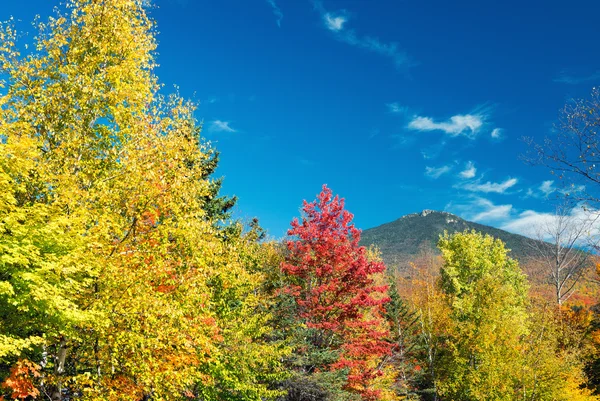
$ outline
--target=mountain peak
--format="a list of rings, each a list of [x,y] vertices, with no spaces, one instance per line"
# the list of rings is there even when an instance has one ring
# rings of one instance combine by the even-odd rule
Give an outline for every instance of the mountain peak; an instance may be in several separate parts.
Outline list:
[[[409,214],[389,223],[363,231],[360,243],[367,246],[372,244],[376,245],[379,249],[385,262],[391,266],[404,265],[425,249],[429,249],[437,252],[437,245],[440,235],[446,232],[450,233],[474,230],[491,235],[504,241],[508,248],[512,249],[511,256],[521,259],[527,256],[530,250],[526,243],[530,240],[522,236],[514,234],[492,227],[465,220],[458,216],[448,212],[425,209],[420,212]]]
[[[429,209],[425,209],[419,214],[421,217],[425,217],[428,215],[432,214],[436,214],[444,216],[449,217],[460,219],[460,217],[449,212],[443,211],[438,211]]]
[[[444,211],[438,211],[429,209],[425,209],[418,213],[413,213],[406,215],[400,218],[403,219],[413,217],[425,217],[429,215],[435,215],[444,216],[448,218],[456,220],[461,218],[451,213]]]

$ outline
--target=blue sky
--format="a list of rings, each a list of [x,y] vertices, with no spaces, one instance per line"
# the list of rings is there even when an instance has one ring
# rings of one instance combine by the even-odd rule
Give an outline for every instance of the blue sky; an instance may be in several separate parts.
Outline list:
[[[197,118],[204,122],[204,134],[222,153],[218,174],[225,177],[223,192],[240,197],[235,215],[242,218],[258,217],[274,238],[282,236],[304,200],[313,200],[324,182],[345,199],[358,227],[366,229],[424,209],[446,210],[471,220],[519,232],[549,210],[560,186],[545,168],[525,165],[518,157],[528,149],[520,138],[530,135],[540,140],[551,133],[560,109],[569,98],[586,97],[600,81],[600,52],[598,47],[600,3],[595,0],[550,1],[532,0],[525,1],[359,0],[158,0],[151,14],[159,26],[158,75],[167,90],[178,84],[181,94],[199,103]],[[50,15],[54,1],[42,0],[27,1],[5,0],[0,11],[0,20],[12,16],[29,22],[35,14]]]

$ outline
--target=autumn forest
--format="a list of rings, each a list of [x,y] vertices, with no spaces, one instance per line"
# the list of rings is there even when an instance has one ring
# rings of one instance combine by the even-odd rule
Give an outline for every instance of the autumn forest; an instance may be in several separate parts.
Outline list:
[[[155,73],[156,28],[144,0],[69,0],[51,19],[35,22],[38,30],[34,46],[24,47],[13,20],[0,25],[0,399],[35,400],[377,401],[408,400],[470,401],[481,400],[600,400],[600,319],[596,289],[584,288],[580,277],[597,278],[592,250],[578,248],[569,255],[586,259],[574,269],[556,270],[562,293],[536,279],[509,252],[501,240],[473,231],[445,234],[439,237],[438,252],[410,260],[408,271],[385,266],[377,247],[359,245],[361,234],[343,200],[324,184],[315,200],[303,203],[284,240],[268,240],[258,218],[245,223],[230,216],[237,199],[220,194],[222,179],[215,175],[220,153],[203,137],[193,104],[176,93],[166,95]],[[547,147],[532,144],[541,164],[557,163]],[[599,120],[597,108],[573,117]],[[588,297],[569,296],[576,291]]]

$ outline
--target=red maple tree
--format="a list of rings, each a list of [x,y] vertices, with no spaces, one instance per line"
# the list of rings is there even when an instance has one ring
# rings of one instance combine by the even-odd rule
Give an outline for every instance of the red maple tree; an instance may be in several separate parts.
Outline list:
[[[353,215],[344,209],[344,200],[332,195],[332,191],[325,184],[317,199],[310,203],[304,201],[302,222],[295,218],[288,233],[291,238],[287,243],[289,253],[281,267],[283,272],[292,277],[286,291],[293,296],[298,307],[298,316],[306,326],[317,334],[312,338],[313,346],[324,348],[337,344],[339,355],[337,361],[325,367],[331,370],[348,369],[346,389],[359,393],[364,400],[378,399],[378,392],[371,388],[372,380],[380,374],[376,362],[391,352],[392,344],[387,339],[389,332],[381,314],[384,304],[389,301],[386,292],[388,287],[375,284],[374,276],[385,271],[385,266],[382,262],[369,260],[365,247],[359,246],[360,232],[351,222]],[[334,336],[338,342],[330,341]]]

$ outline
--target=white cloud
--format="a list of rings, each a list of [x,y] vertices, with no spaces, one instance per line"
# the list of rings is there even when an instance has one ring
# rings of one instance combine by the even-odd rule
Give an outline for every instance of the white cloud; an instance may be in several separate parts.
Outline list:
[[[472,183],[466,184],[463,188],[470,191],[474,192],[493,193],[503,193],[510,188],[517,184],[518,180],[515,178],[510,178],[503,182],[499,183],[493,183],[489,181],[485,183]]]
[[[501,223],[509,219],[514,207],[510,204],[500,205],[493,204],[490,200],[481,197],[471,196],[469,201],[465,203],[453,204],[446,205],[446,208],[455,213],[464,216],[465,220],[480,222],[490,222]]]
[[[446,205],[447,210],[463,216],[467,220],[489,224],[504,230],[537,239],[542,234],[547,241],[553,240],[547,232],[552,232],[552,229],[558,226],[558,218],[554,213],[540,212],[532,210],[518,211],[511,204],[497,205],[487,199],[480,197],[471,197],[469,202]],[[582,245],[590,239],[600,240],[600,211],[584,208],[580,205],[570,211],[569,218],[572,222],[561,222],[566,234],[572,228],[585,227],[585,235],[581,239]]]
[[[347,29],[345,26],[349,19],[347,12],[343,10],[335,12],[328,12],[318,0],[313,0],[313,4],[315,8],[320,14],[326,28],[334,33],[336,39],[340,41],[356,47],[361,48],[392,59],[397,68],[411,66],[413,64],[407,54],[400,50],[395,42],[383,42],[374,37],[368,36],[358,36],[353,30]]]
[[[210,125],[208,129],[210,132],[228,132],[233,133],[238,131],[229,125],[231,123],[227,121],[215,120],[210,123]]]
[[[279,27],[281,26],[281,22],[283,18],[283,14],[281,10],[277,5],[274,0],[267,0],[267,3],[271,6],[273,10],[273,14],[275,15],[276,19],[277,26]]]
[[[554,181],[550,180],[546,181],[542,181],[544,182],[540,185],[539,190],[547,197],[552,193],[556,191],[556,189],[553,185]]]
[[[475,174],[477,174],[477,168],[475,168],[475,164],[471,161],[466,163],[468,164],[466,165],[464,170],[460,172],[460,177],[462,178],[466,178],[466,179],[475,177]]]
[[[326,27],[330,30],[337,32],[343,29],[343,25],[347,22],[347,18],[341,15],[335,16],[329,13],[324,13],[323,18],[325,22]]]
[[[585,241],[587,238],[598,237],[600,234],[600,220],[598,217],[599,211],[587,209],[577,206],[570,211],[569,218],[570,222],[563,221],[559,223],[559,217],[553,213],[543,213],[532,210],[526,210],[520,213],[508,221],[500,227],[505,230],[534,238],[538,238],[540,234],[544,234],[544,240],[553,240],[549,233],[557,227],[561,226],[566,230],[563,234],[566,238],[570,229],[580,229],[580,227],[586,227],[586,236],[582,236],[581,240]]]
[[[491,133],[491,137],[495,139],[500,139],[503,137],[502,132],[503,130],[499,128],[494,128]]]
[[[388,43],[382,42],[378,39],[374,37],[357,37],[353,31],[345,31],[343,36],[341,36],[341,40],[349,44],[378,54],[390,58],[394,63],[397,68],[414,65],[411,61],[407,54],[399,49],[397,43],[391,42]]]
[[[533,235],[532,229],[535,227],[539,227],[543,225],[551,224],[555,217],[549,213],[541,213],[530,210],[526,210],[510,221],[507,222],[500,227],[504,230],[529,236]]]
[[[402,106],[398,103],[397,102],[393,102],[393,103],[386,104],[386,108],[387,107],[389,112],[392,113],[404,114],[404,113],[408,112],[408,107],[404,106]]]
[[[436,168],[427,166],[425,169],[425,175],[431,178],[436,179],[440,177],[440,176],[449,172],[452,168],[451,166],[445,165],[447,166],[443,166]]]
[[[548,198],[552,193],[558,192],[564,195],[569,196],[586,191],[584,185],[570,185],[572,186],[558,188],[554,186],[554,180],[546,180],[541,183],[538,187],[530,188],[527,191],[525,197],[541,198],[542,197]]]
[[[495,205],[490,201],[486,199],[482,198],[478,198],[475,204],[483,210],[478,213],[471,218],[472,220],[477,222],[482,221],[493,221],[502,220],[508,218],[513,208],[512,204],[500,205]]]
[[[447,134],[454,137],[461,135],[472,138],[474,138],[479,130],[484,125],[484,116],[480,115],[466,114],[452,116],[449,120],[441,122],[436,122],[430,117],[415,116],[408,125],[409,130],[410,129],[421,131],[442,131]]]

